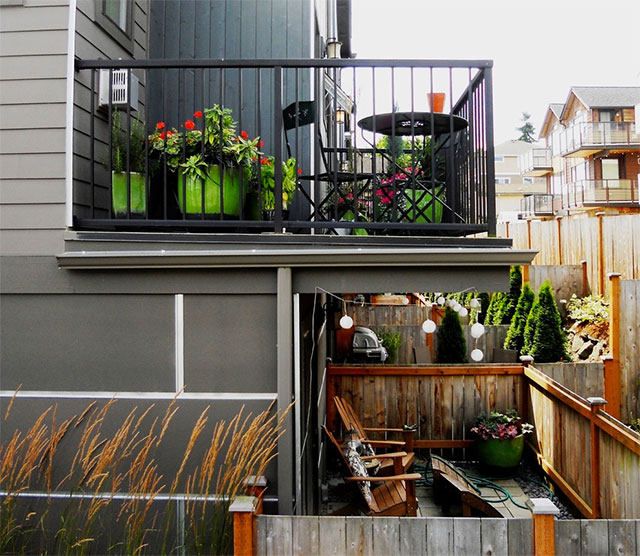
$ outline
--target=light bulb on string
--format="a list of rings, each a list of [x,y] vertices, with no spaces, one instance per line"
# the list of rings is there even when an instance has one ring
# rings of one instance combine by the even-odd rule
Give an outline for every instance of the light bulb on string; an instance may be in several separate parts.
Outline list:
[[[484,355],[482,351],[481,350],[476,348],[477,349],[472,350],[471,354],[470,355],[472,360],[478,362],[482,360]]]
[[[480,337],[484,334],[485,330],[485,328],[481,323],[477,322],[471,326],[471,336],[476,339]]]
[[[445,298],[443,296],[439,296],[437,299],[437,301],[438,305],[443,306],[445,303]]]
[[[460,317],[465,317],[468,315],[468,311],[466,307],[461,307],[458,313]]]
[[[425,333],[429,334],[433,333],[436,329],[436,325],[434,321],[430,319],[426,319],[422,324],[422,329]]]
[[[353,327],[353,320],[350,316],[345,314],[341,318],[339,322],[341,328],[345,329],[349,329]]]
[[[471,308],[475,309],[479,309],[481,306],[481,304],[478,298],[475,297],[471,299],[469,304]]]
[[[451,308],[456,312],[459,313],[462,308],[462,306],[460,303],[456,302],[454,302]]]

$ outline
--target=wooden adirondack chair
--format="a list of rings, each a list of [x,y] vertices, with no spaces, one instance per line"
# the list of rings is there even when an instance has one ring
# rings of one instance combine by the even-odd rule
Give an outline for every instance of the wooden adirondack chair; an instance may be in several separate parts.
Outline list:
[[[361,476],[356,473],[345,456],[339,443],[327,428],[323,426],[326,435],[341,455],[343,461],[351,476],[344,479],[348,482],[369,482],[372,486],[369,501],[358,487],[360,494],[365,506],[367,515],[378,516],[398,516],[415,517],[417,513],[417,503],[415,487],[415,481],[423,477],[418,473],[402,473],[401,460],[407,454],[403,452],[388,454],[384,456],[395,461],[395,467],[397,474],[383,477],[379,476],[373,477]],[[366,456],[361,459],[365,460],[369,457],[375,456]],[[376,483],[381,483],[374,487]]]
[[[363,427],[362,423],[349,402],[338,396],[334,396],[334,402],[346,430],[356,430],[360,436],[361,441],[369,443],[373,447],[402,449],[408,453],[413,451],[413,446],[415,429],[389,428],[379,428]],[[368,432],[389,433],[398,433],[402,435],[403,440],[382,440],[372,439],[368,437]]]

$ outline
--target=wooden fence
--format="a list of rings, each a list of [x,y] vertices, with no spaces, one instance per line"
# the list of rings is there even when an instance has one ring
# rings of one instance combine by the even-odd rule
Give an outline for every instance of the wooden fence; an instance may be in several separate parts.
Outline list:
[[[471,446],[469,430],[476,415],[484,411],[501,411],[521,407],[525,394],[522,365],[496,364],[488,366],[475,365],[393,366],[327,366],[327,424],[331,430],[339,430],[340,423],[333,401],[335,395],[341,396],[350,402],[366,427],[400,427],[406,424],[418,424],[415,446],[426,448],[456,448]]]
[[[528,419],[534,423],[536,440],[532,445],[544,470],[571,500],[574,505],[587,517],[628,518],[640,518],[640,436],[601,409],[605,409],[594,397],[588,402],[537,370],[530,367],[524,370],[529,388],[529,404]]]
[[[437,555],[477,556],[495,554],[515,554],[526,556],[534,554],[533,519],[464,518],[327,517],[270,516],[262,515],[257,517],[256,553],[262,555],[283,555],[332,554],[386,556],[390,555],[413,556],[422,554]],[[563,520],[555,522],[555,554],[563,556],[584,556],[612,554],[633,556],[640,553],[640,520]]]
[[[604,396],[604,365],[600,362],[580,362],[570,363],[561,362],[557,363],[535,363],[536,368],[562,385],[583,398]]]
[[[533,261],[533,265],[578,265],[586,259],[589,285],[592,292],[608,296],[605,277],[608,273],[618,272],[626,279],[640,279],[640,214],[624,214],[583,218],[574,217],[543,221],[519,221],[499,224],[497,232],[499,236],[512,238],[514,248],[533,248],[539,251]]]
[[[532,265],[527,268],[528,280],[533,291],[537,294],[542,284],[548,279],[551,284],[552,288],[557,305],[563,316],[566,316],[566,304],[561,303],[561,300],[569,300],[574,293],[577,297],[582,297],[588,293],[588,284],[584,283],[586,278],[584,268],[586,265]]]
[[[626,421],[630,420],[632,413],[635,418],[640,418],[640,280],[620,280],[619,322],[615,324],[619,327],[619,346],[620,384],[621,418]]]

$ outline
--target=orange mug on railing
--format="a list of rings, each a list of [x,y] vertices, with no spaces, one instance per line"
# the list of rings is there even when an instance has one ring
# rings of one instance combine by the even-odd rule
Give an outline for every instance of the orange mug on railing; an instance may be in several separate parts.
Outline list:
[[[429,106],[431,111],[438,113],[443,112],[444,106],[445,97],[445,93],[427,93],[427,98]]]

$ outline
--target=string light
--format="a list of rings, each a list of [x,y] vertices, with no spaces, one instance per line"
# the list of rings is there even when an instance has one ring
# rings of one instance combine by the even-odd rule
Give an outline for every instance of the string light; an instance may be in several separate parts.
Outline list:
[[[341,318],[339,322],[341,327],[344,329],[349,329],[353,327],[353,320],[351,316],[344,314]]]
[[[430,319],[426,319],[422,324],[422,329],[425,333],[429,334],[433,333],[436,329],[436,325],[434,321]]]
[[[477,349],[472,350],[471,354],[470,355],[472,360],[478,362],[482,360],[484,355],[482,351],[481,350],[476,348]]]
[[[482,323],[476,322],[471,327],[471,336],[476,339],[481,337],[484,333],[485,332],[485,328]]]

